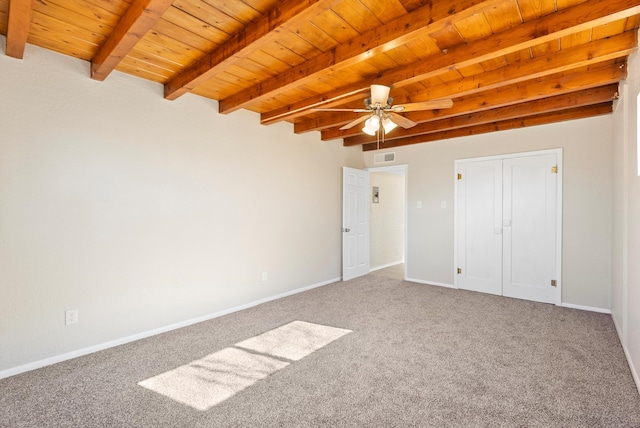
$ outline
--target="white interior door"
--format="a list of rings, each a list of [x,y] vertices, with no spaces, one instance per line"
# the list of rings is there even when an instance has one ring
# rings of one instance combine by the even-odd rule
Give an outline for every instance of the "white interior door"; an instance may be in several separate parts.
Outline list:
[[[556,303],[556,286],[552,286],[552,281],[556,281],[556,211],[557,173],[552,172],[557,163],[556,154],[549,154],[508,159],[503,160],[503,220],[504,224],[503,247],[503,295],[511,297],[550,303]]]
[[[502,215],[502,160],[490,160],[461,164],[458,167],[457,194],[456,216],[457,244],[457,284],[459,288],[500,295],[502,294],[502,237],[501,233]]]
[[[343,215],[342,238],[343,249],[342,276],[343,280],[348,280],[369,273],[370,267],[369,257],[370,245],[370,175],[367,171],[344,167],[343,172]]]

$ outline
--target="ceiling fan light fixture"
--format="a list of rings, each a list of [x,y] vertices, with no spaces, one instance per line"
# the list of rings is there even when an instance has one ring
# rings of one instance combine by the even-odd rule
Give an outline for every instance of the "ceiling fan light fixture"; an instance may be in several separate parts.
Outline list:
[[[397,124],[390,119],[389,117],[385,117],[382,121],[382,125],[386,135],[397,127]]]
[[[379,117],[374,115],[365,121],[365,125],[362,130],[367,134],[372,136],[376,134],[380,127],[380,119]]]
[[[402,105],[393,106],[393,98],[389,96],[390,90],[390,86],[379,85],[373,84],[370,91],[371,96],[364,99],[365,109],[343,108],[312,108],[311,111],[336,111],[358,113],[365,113],[368,115],[359,117],[345,124],[338,129],[341,131],[347,131],[364,122],[364,126],[361,131],[371,136],[377,135],[384,139],[384,135],[392,131],[398,126],[407,129],[417,125],[417,123],[397,113],[398,112],[441,109],[451,107],[454,102],[450,99],[441,99],[411,103]]]
[[[363,132],[371,136],[374,136],[376,133],[377,132],[370,129],[365,126],[362,130],[363,130]]]

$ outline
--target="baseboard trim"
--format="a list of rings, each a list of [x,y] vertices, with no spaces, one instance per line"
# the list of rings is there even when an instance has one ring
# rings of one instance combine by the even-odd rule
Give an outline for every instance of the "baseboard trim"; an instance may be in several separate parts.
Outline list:
[[[580,305],[577,305],[563,302],[560,306],[575,309],[588,311],[607,314],[611,314],[611,310],[609,309],[593,307]]]
[[[623,350],[627,359],[628,364],[629,366],[639,394],[640,394],[640,378],[639,374],[634,365],[630,354],[628,350],[628,348],[623,346]]]
[[[399,261],[398,261],[375,267],[371,268],[370,267],[370,272],[371,272],[394,266],[404,263],[405,262],[401,260]]]
[[[451,284],[441,283],[433,281],[428,281],[411,278],[406,277],[408,278],[405,278],[405,281],[413,282],[427,285],[431,285],[436,286],[448,288],[457,289],[457,287],[456,286]]]
[[[623,331],[621,327],[616,320],[617,319],[612,315],[613,322],[616,330],[624,353],[626,358],[635,383],[640,395],[640,375],[638,371],[634,365],[625,340]]]
[[[614,326],[618,335],[620,342],[623,348],[625,348],[626,343],[622,328],[621,327],[616,320],[616,318],[612,313],[612,318]]]
[[[0,371],[0,379],[6,378],[61,362],[107,349],[174,330],[216,318],[256,306],[265,303],[340,281],[340,278],[334,278],[329,280],[261,299],[210,314],[147,331],[69,352],[11,368]]]

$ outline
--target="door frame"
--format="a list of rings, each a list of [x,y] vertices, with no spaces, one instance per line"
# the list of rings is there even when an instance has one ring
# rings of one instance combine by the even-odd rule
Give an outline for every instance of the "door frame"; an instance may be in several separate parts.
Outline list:
[[[555,154],[557,162],[558,169],[556,201],[556,246],[555,275],[557,283],[554,304],[558,306],[562,306],[562,223],[563,209],[562,205],[563,197],[563,149],[560,148],[535,151],[531,151],[479,157],[458,159],[454,160],[454,165],[455,171],[453,179],[454,189],[454,265],[452,269],[454,277],[454,282],[455,288],[459,288],[457,271],[458,261],[458,246],[457,242],[458,234],[456,218],[458,210],[458,201],[457,178],[459,164],[468,163],[479,161],[495,160],[551,154]]]
[[[401,173],[404,177],[404,213],[403,242],[403,258],[404,268],[403,279],[407,281],[407,274],[408,268],[407,264],[408,256],[408,187],[408,164],[402,164],[400,165],[395,165],[375,167],[371,167],[364,169],[371,173],[376,172],[380,172]]]

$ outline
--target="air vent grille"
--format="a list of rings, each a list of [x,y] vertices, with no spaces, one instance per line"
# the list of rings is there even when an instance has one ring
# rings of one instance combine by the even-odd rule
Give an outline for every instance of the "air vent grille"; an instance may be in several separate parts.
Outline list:
[[[389,152],[385,153],[379,153],[374,155],[374,164],[378,164],[389,163],[395,162],[395,152]]]

